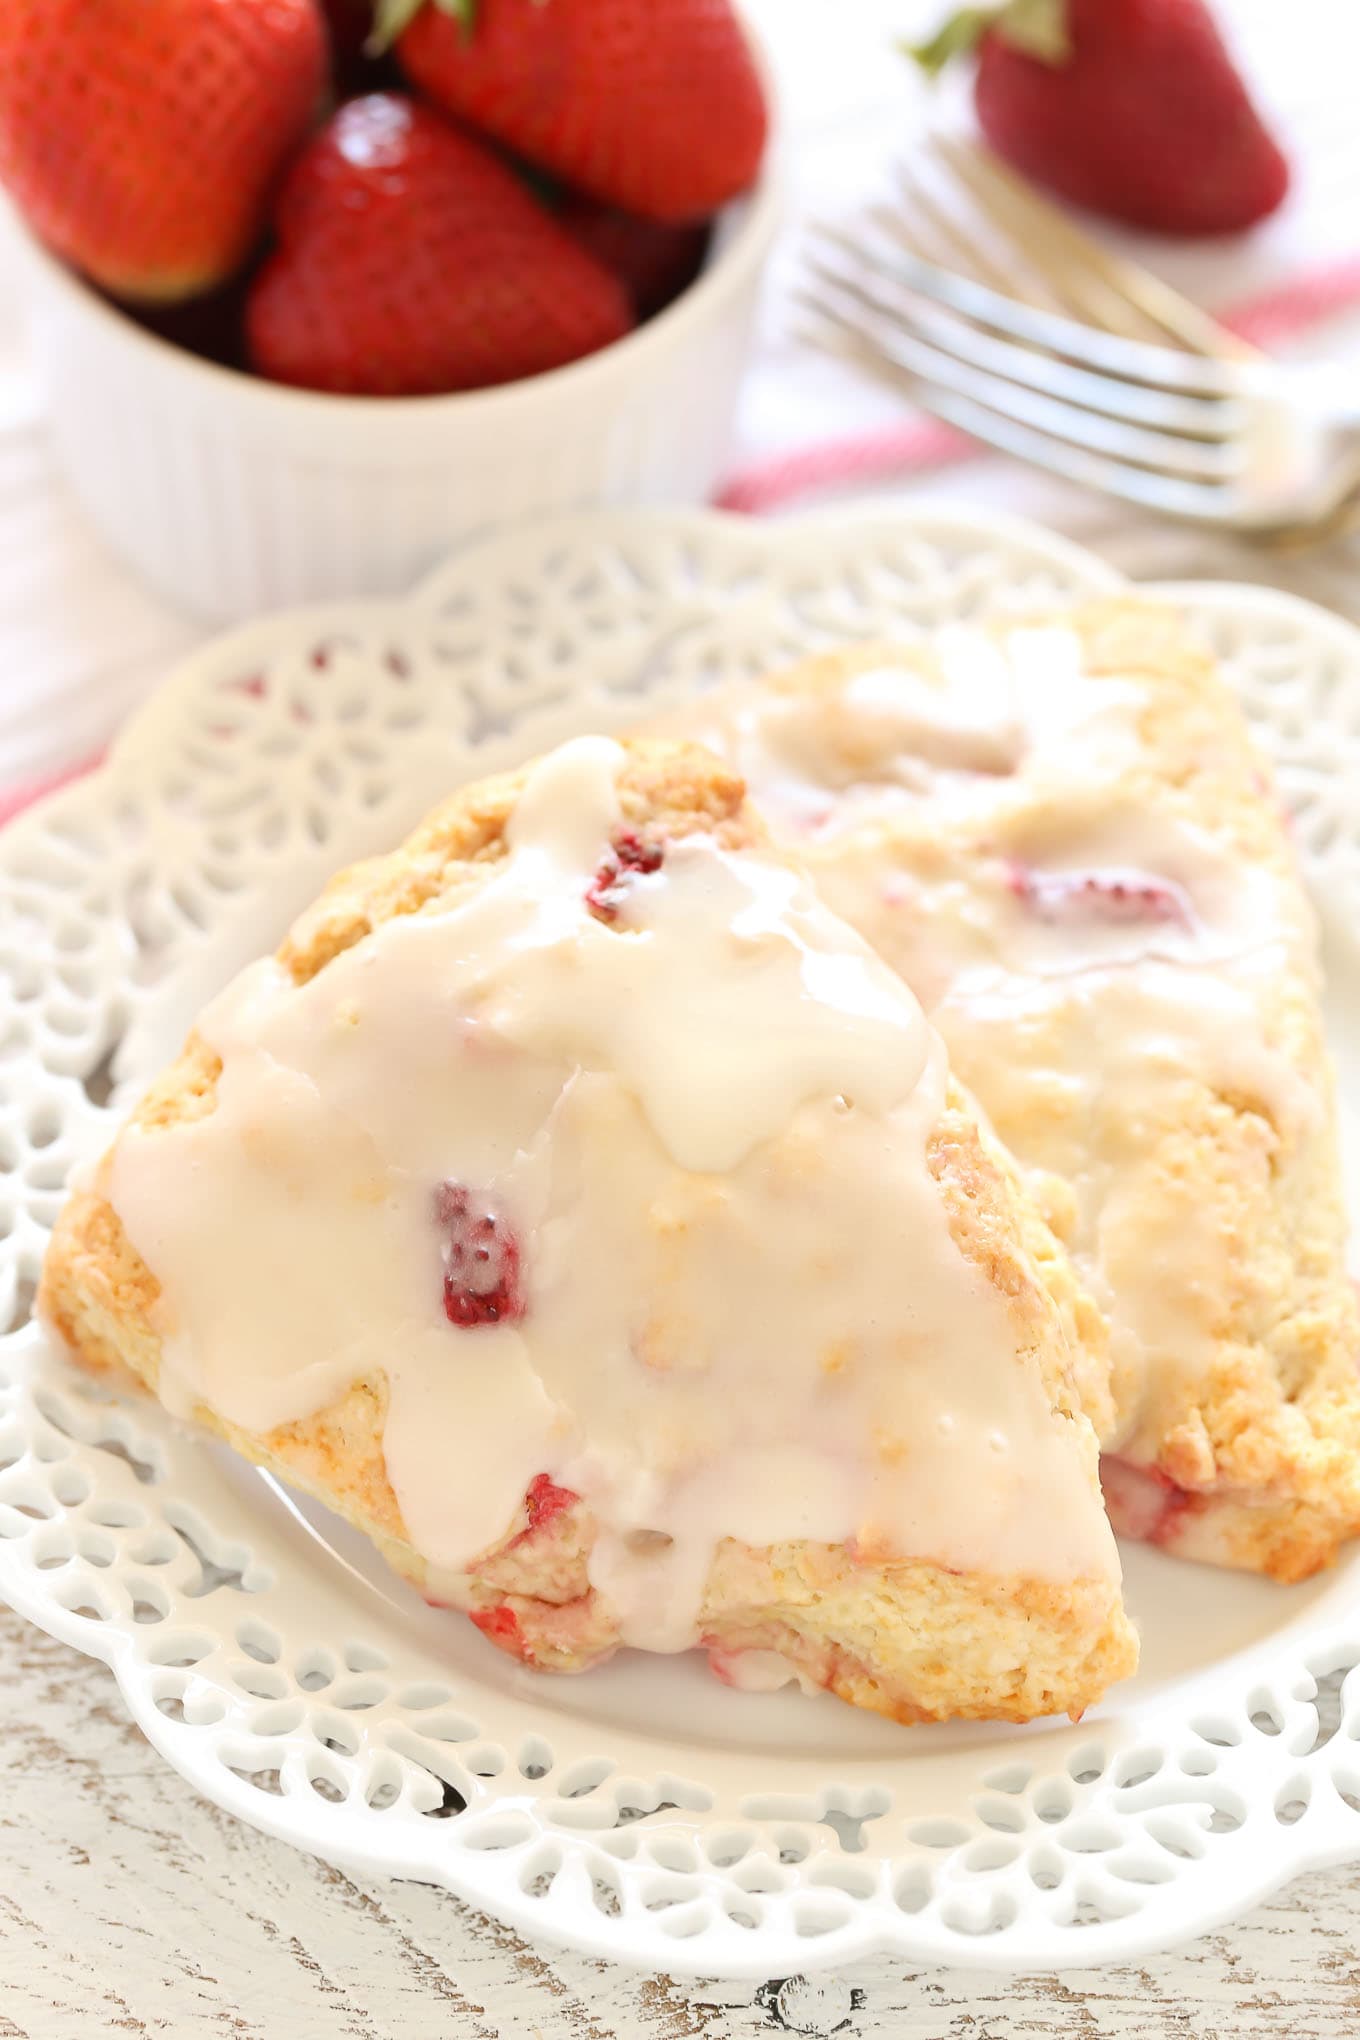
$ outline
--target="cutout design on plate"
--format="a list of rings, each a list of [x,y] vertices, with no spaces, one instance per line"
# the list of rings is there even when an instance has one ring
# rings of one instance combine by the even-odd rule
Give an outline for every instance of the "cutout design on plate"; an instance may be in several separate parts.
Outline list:
[[[524,1929],[656,1968],[768,1977],[890,1946],[911,1957],[1026,1967],[1119,1959],[1203,1929],[1310,1862],[1360,1855],[1360,1616],[1296,1621],[1236,1675],[1228,1668],[1074,1729],[903,1736],[887,1756],[815,1754],[835,1703],[809,1710],[808,1748],[786,1755],[593,1719],[590,1681],[540,1683],[451,1641],[440,1620],[386,1599],[335,1555],[320,1558],[275,1496],[147,1407],[122,1406],[69,1376],[30,1328],[0,1341],[0,1590],[35,1621],[111,1663],[138,1722],[191,1783],[246,1819],[338,1860],[440,1882]],[[1104,567],[1042,533],[935,512],[768,527],[699,516],[574,519],[491,541],[457,559],[407,605],[360,605],[252,626],[195,657],[128,731],[105,771],[55,797],[0,838],[0,1323],[22,1326],[67,1171],[103,1145],[118,1111],[176,1046],[193,1012],[233,969],[271,943],[339,863],[387,845],[452,784],[590,727],[621,727],[648,701],[788,659],[816,644],[917,631],[978,614],[998,592],[1045,605],[1113,585]],[[1331,896],[1360,916],[1360,639],[1304,605],[1237,590],[1201,590],[1191,599],[1277,754],[1302,848]]]

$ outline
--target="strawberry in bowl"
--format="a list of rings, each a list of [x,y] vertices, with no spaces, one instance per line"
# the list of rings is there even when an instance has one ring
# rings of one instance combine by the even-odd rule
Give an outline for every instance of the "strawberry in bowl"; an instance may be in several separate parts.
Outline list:
[[[257,241],[277,176],[308,133],[326,81],[326,26],[313,0],[236,0],[234,5],[170,6],[167,0],[115,0],[92,8],[82,0],[19,0],[0,11],[0,178],[33,231],[58,255],[115,296],[144,303],[187,299],[223,283],[244,265]]]
[[[0,21],[0,179],[26,225],[31,322],[58,445],[77,493],[111,544],[174,602],[214,620],[326,596],[400,592],[467,530],[572,505],[703,499],[717,481],[778,202],[767,148],[768,82],[727,0],[551,0],[447,9],[442,0],[148,0],[14,0]]]
[[[685,222],[707,216],[753,182],[759,167],[766,131],[764,91],[743,32],[726,0],[686,0],[680,6],[648,0],[563,0],[527,7],[519,0],[484,0],[468,33],[469,0],[387,0],[381,10],[390,27],[401,29],[396,52],[407,75],[435,103],[586,192],[648,219]]]
[[[389,92],[346,102],[296,160],[275,212],[276,245],[250,289],[246,313],[248,358],[260,373],[282,382],[341,393],[410,396],[477,388],[540,374],[595,352],[628,332],[634,322],[623,284],[547,214],[515,175],[481,146],[411,99]]]

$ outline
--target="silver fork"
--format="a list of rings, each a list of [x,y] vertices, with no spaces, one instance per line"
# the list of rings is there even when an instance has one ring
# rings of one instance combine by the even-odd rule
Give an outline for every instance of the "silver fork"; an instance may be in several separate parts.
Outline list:
[[[799,297],[817,343],[856,358],[900,384],[917,404],[980,440],[1066,478],[1175,517],[1277,538],[1321,537],[1354,522],[1360,485],[1360,397],[1347,376],[1321,365],[1289,366],[1270,362],[1147,272],[1106,252],[981,149],[936,136],[894,204],[873,207],[853,231],[827,225],[814,229]]]

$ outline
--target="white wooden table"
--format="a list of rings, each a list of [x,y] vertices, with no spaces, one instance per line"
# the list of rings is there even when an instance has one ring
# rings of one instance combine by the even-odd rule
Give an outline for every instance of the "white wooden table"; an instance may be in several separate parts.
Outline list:
[[[1314,1875],[1188,1951],[1136,1966],[1023,1980],[875,1961],[823,1979],[774,1979],[757,1986],[670,1982],[567,1956],[542,1954],[434,1888],[356,1881],[243,1827],[191,1792],[130,1726],[108,1670],[43,1637],[12,1615],[0,1618],[0,2031],[5,2040],[98,2040],[126,2033],[193,2040],[749,2040],[773,2032],[881,2040],[1291,2040],[1334,2040],[1360,2032],[1360,1872]]]
[[[781,2032],[889,2040],[1003,2040],[1072,2035],[1098,2040],[1313,2040],[1360,2033],[1360,1871],[1315,1875],[1185,1952],[1133,1967],[1017,1981],[878,1961],[826,1979],[772,1979],[758,1986],[683,1984],[534,1950],[437,1890],[354,1881],[235,1823],[181,1784],[128,1722],[109,1671],[0,1614],[0,2040],[90,2040],[123,2033],[201,2040],[711,2040]],[[199,632],[131,584],[82,525],[53,470],[40,418],[25,415],[16,329],[6,306],[0,249],[0,782],[85,757]],[[1290,266],[1360,241],[1360,124],[1354,123],[1344,42],[1360,33],[1336,0],[1223,0],[1260,61],[1270,91],[1312,147],[1298,207],[1246,250],[1158,254],[1171,275],[1216,304],[1259,287]],[[850,10],[819,0],[752,0],[777,46],[804,196],[822,208],[862,186],[919,115],[915,87],[884,49],[885,35],[923,17],[930,0],[857,0]],[[985,460],[914,486],[1037,514],[1136,575],[1268,579],[1360,617],[1360,577],[1353,552],[1283,562],[1136,518]],[[888,397],[789,347],[775,321],[751,377],[740,428],[742,458],[871,425],[894,414]],[[1319,343],[1360,356],[1360,320]]]

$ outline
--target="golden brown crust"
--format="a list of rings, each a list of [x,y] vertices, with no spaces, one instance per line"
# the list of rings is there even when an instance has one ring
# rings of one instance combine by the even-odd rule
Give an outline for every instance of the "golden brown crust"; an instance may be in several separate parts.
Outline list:
[[[1266,1042],[1292,1071],[1311,1110],[1283,1113],[1245,1079],[1213,1085],[1188,1072],[1168,1093],[1137,1154],[1141,1196],[1160,1211],[1167,1244],[1211,1213],[1222,1279],[1180,1299],[1186,1321],[1211,1353],[1209,1362],[1169,1371],[1118,1449],[1156,1467],[1164,1500],[1159,1510],[1147,1495],[1135,1519],[1170,1549],[1295,1580],[1331,1560],[1340,1541],[1360,1531],[1360,1316],[1345,1265],[1345,1225],[1330,1073],[1315,984],[1304,968],[1285,968],[1260,995]],[[958,875],[966,886],[986,858],[1039,856],[1055,830],[1098,818],[1113,799],[1208,830],[1225,849],[1294,888],[1298,869],[1272,775],[1212,657],[1189,641],[1180,616],[1163,606],[1120,596],[1021,621],[1075,631],[1092,684],[1137,690],[1138,755],[1117,776],[1079,784],[1038,754],[1000,782],[982,823],[941,816],[927,797],[868,818],[853,842],[860,869],[935,886]],[[994,1098],[946,1023],[959,1075],[978,1086],[1000,1139],[1027,1163],[1026,1179],[1059,1236],[1070,1238],[1072,1202],[1060,1163],[1061,1049],[1054,1048],[1054,1096],[1022,1091]],[[818,740],[847,783],[873,763],[855,752],[863,733],[836,707],[849,678],[889,666],[935,675],[932,649],[872,644],[824,655],[767,681],[770,691],[822,703]],[[836,908],[892,957],[891,930],[856,914],[849,888],[836,882],[848,853],[843,836],[824,849],[800,839],[798,850]],[[1116,1286],[1148,1280],[1146,1267],[1109,1267]],[[1042,1060],[1043,1040],[1037,1032],[1027,1051]],[[1115,1504],[1116,1527],[1136,1528]]]
[[[279,949],[279,957],[298,982],[305,982],[335,956],[388,919],[449,903],[506,856],[505,827],[529,771],[527,766],[459,791],[433,810],[397,850],[344,869],[331,880],[315,904],[301,916]],[[625,822],[671,840],[702,831],[734,850],[764,839],[764,831],[744,802],[745,787],[739,776],[698,745],[635,739],[627,746],[627,765],[618,787]]]
[[[760,1551],[728,1543],[710,1578],[705,1614],[717,1650],[738,1651],[774,1625],[808,1673],[846,1698],[908,1720],[966,1713],[1020,1719],[1058,1708],[1078,1712],[1134,1663],[1137,1648],[1110,1579],[1051,1586],[1032,1581],[962,1579],[930,1563],[869,1564],[836,1548],[801,1544]],[[575,1504],[530,1540],[527,1517],[469,1574],[434,1576],[409,1541],[383,1459],[386,1382],[366,1378],[313,1417],[256,1437],[198,1407],[196,1418],[230,1445],[347,1516],[432,1598],[469,1609],[496,1641],[547,1668],[578,1669],[606,1654],[618,1642],[611,1612],[591,1590],[585,1564],[594,1530],[587,1511]],[[1007,1301],[1026,1365],[1036,1365],[1054,1407],[1073,1422],[1073,1449],[1086,1453],[1094,1480],[1095,1444],[1082,1410],[1107,1392],[1101,1324],[1049,1230],[1020,1192],[1004,1156],[979,1132],[967,1100],[954,1085],[930,1151],[956,1240]],[[299,983],[393,916],[438,909],[483,879],[506,853],[505,828],[525,775],[516,772],[463,791],[439,807],[398,851],[342,871],[292,928],[278,955]],[[154,1278],[130,1247],[107,1196],[108,1160],[91,1188],[74,1194],[60,1220],[45,1264],[40,1306],[84,1365],[124,1370],[155,1392],[161,1367]],[[629,746],[619,791],[629,826],[667,840],[702,830],[735,849],[764,840],[737,776],[697,747],[641,742]],[[150,1090],[134,1116],[147,1129],[212,1111],[219,1058],[192,1034],[181,1057]]]
[[[1070,1258],[1023,1183],[1009,1155],[978,1123],[976,1106],[955,1078],[950,1077],[945,1110],[932,1133],[927,1155],[957,1244],[1008,1300],[1013,1321],[1033,1352],[1051,1403],[1067,1415],[1083,1415],[1101,1437],[1113,1419],[1106,1320],[1083,1285]],[[1056,1311],[1064,1332],[1059,1340],[1050,1336],[1051,1313]]]
[[[1126,1624],[1109,1622],[1108,1589],[1095,1581],[1067,1583],[981,1579],[970,1583],[966,1622],[961,1622],[958,1587],[950,1575],[926,1564],[875,1571],[825,1547],[784,1546],[764,1555],[769,1579],[752,1583],[738,1558],[730,1605],[725,1606],[726,1567],[720,1554],[704,1614],[717,1641],[717,1663],[741,1647],[774,1650],[838,1697],[907,1725],[959,1718],[1026,1721],[1061,1711],[1077,1719],[1112,1683],[1136,1669],[1136,1644]],[[959,1680],[960,1657],[966,1666],[966,1680]]]

